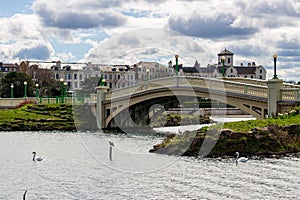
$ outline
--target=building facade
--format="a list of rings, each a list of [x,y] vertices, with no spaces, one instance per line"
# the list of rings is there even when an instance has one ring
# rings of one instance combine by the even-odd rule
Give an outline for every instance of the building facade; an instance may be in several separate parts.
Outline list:
[[[234,66],[233,62],[234,56],[234,54],[225,48],[222,52],[218,53],[218,64],[208,64],[207,67],[200,67],[200,65],[197,60],[193,67],[186,67],[181,65],[179,69],[180,69],[180,73],[186,75],[190,75],[203,77],[214,78],[223,77],[223,73],[225,77],[236,77],[256,79],[260,79],[265,80],[266,78],[266,72],[265,68],[261,65],[256,65],[255,62],[249,63],[245,66],[242,63],[238,66]],[[223,63],[224,60],[224,65]]]

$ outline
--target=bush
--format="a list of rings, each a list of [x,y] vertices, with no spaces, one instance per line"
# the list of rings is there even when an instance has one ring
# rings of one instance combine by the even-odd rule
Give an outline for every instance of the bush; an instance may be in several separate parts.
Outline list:
[[[16,106],[16,108],[20,108],[26,106],[24,105],[32,104],[36,104],[36,101],[32,100],[28,100],[28,99],[20,103]]]

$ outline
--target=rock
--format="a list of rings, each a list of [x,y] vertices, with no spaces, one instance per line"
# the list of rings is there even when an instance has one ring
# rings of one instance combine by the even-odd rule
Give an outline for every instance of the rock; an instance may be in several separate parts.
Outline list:
[[[268,132],[273,133],[277,133],[279,128],[280,127],[276,124],[271,124],[273,125],[268,125]]]

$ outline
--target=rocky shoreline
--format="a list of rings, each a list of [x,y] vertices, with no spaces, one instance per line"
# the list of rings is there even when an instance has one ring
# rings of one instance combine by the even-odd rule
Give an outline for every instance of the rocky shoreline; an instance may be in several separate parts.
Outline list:
[[[192,156],[197,157],[201,156],[210,157],[232,157],[236,152],[240,152],[241,155],[249,157],[279,157],[291,155],[296,156],[300,156],[300,125],[280,126],[274,124],[264,128],[257,128],[245,133],[241,132],[237,132],[227,129],[218,130],[214,129],[204,130],[200,129],[196,131],[187,131],[180,135],[170,134],[166,137],[162,143],[153,146],[153,148],[148,152],[153,152],[163,154],[182,156]]]

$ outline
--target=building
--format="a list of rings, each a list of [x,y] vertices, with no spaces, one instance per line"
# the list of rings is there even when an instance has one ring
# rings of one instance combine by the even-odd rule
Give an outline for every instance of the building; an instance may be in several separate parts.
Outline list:
[[[145,82],[146,81],[152,79],[162,78],[165,77],[172,76],[175,74],[175,70],[170,65],[168,66],[163,65],[156,62],[150,62],[140,61],[140,62],[135,64],[131,66],[131,71],[132,69],[135,73],[135,78],[137,83]]]
[[[15,63],[15,64],[8,63],[4,63],[0,62],[0,71],[6,73],[10,72],[19,71],[19,65]]]
[[[222,52],[218,53],[218,64],[208,64],[207,67],[200,67],[200,64],[196,61],[193,67],[179,65],[179,70],[180,74],[182,74],[190,76],[196,76],[212,78],[222,77],[224,72],[224,77],[238,77],[256,79],[260,79],[265,80],[266,78],[266,72],[265,68],[261,65],[256,66],[255,62],[249,63],[245,66],[244,66],[242,62],[239,66],[234,66],[233,62],[234,54],[225,48]],[[224,59],[224,63],[223,65],[223,61]],[[175,66],[172,67],[175,68]]]

